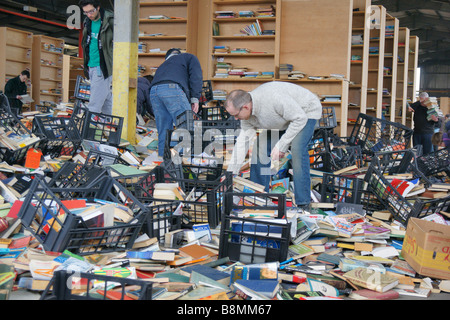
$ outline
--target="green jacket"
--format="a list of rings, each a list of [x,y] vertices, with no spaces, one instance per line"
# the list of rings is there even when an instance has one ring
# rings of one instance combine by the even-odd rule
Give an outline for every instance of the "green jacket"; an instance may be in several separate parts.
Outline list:
[[[101,8],[100,11],[102,23],[99,36],[100,65],[104,78],[108,78],[112,74],[113,68],[113,54],[114,16],[112,12],[105,10]],[[84,62],[84,71],[86,78],[89,78],[89,69],[88,65],[89,59],[89,46],[91,38],[91,21],[87,16],[84,23],[82,43]]]

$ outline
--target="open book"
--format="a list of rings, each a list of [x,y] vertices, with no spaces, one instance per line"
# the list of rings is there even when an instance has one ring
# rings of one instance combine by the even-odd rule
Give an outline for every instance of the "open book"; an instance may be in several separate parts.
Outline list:
[[[29,104],[35,101],[31,98],[31,96],[27,94],[19,96],[21,97],[20,101],[21,100],[23,104]]]

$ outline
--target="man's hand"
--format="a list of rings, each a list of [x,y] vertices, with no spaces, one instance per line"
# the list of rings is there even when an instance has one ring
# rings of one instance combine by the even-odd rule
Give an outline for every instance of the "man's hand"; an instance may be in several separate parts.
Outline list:
[[[271,153],[271,159],[274,160],[279,160],[283,158],[285,154],[285,153],[280,151],[277,147],[274,147]]]
[[[197,102],[198,103],[193,103],[191,104],[192,110],[196,113],[198,113],[199,109],[199,103]]]
[[[431,115],[431,120],[435,122],[439,121],[437,120],[439,119],[435,116],[437,115]]]
[[[18,100],[22,100],[22,96],[21,95],[17,95],[16,97]]]
[[[408,111],[410,112],[414,112],[414,109],[409,106],[408,107]]]

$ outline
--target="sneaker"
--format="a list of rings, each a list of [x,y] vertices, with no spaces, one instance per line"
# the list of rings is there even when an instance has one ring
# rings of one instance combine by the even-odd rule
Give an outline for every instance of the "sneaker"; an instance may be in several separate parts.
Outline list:
[[[298,205],[297,204],[297,208],[302,210],[304,212],[311,212],[311,205],[309,202],[308,204]]]

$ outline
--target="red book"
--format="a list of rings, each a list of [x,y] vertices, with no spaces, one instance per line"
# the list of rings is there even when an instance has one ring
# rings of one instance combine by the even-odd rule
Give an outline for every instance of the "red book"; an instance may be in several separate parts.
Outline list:
[[[367,289],[361,289],[359,290],[353,291],[349,297],[358,300],[389,300],[396,299],[399,297],[399,293],[397,291],[393,290],[389,290],[383,293]]]

